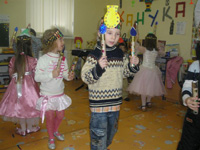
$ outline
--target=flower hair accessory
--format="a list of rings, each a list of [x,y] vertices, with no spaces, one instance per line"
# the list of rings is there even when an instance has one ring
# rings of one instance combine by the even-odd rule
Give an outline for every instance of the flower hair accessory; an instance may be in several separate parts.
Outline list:
[[[57,30],[51,37],[44,42],[46,45],[47,45],[52,42],[61,37],[63,37],[63,35],[61,31],[59,30]]]

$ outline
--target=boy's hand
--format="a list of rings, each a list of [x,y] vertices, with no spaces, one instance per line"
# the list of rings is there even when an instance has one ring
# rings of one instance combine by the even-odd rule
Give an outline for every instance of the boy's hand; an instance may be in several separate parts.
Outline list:
[[[59,76],[60,72],[60,68],[58,68],[56,67],[52,72],[53,78],[55,78]]]
[[[73,80],[75,75],[75,74],[72,70],[70,73],[69,71],[69,76],[68,77],[69,81]]]
[[[129,56],[130,60],[130,64],[133,65],[133,64],[136,65],[139,63],[139,58],[136,56]]]
[[[190,97],[186,99],[185,102],[189,108],[195,111],[198,111],[198,108],[200,104],[199,99],[196,97]]]
[[[102,56],[98,61],[98,62],[102,69],[105,69],[103,68],[107,67],[108,63],[107,58],[107,56]]]

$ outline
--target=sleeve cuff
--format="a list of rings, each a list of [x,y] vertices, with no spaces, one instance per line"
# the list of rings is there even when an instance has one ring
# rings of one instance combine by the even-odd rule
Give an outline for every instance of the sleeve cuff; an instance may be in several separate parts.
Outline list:
[[[186,102],[185,102],[188,97],[190,97],[190,95],[186,94],[182,97],[183,103],[184,104],[182,105],[187,106]]]
[[[105,70],[104,68],[103,70],[99,64],[98,62],[95,67],[93,68],[93,72],[94,78],[97,80],[100,76],[101,78],[102,74],[106,71]]]

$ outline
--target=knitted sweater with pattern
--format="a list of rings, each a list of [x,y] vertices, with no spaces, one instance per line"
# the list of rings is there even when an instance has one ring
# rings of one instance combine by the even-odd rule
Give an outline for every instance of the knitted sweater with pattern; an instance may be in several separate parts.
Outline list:
[[[95,50],[90,52],[83,67],[82,66],[81,76],[82,80],[87,84],[88,84],[89,96],[90,107],[103,107],[120,105],[122,102],[122,90],[123,78],[127,77],[132,76],[139,70],[139,66],[131,67],[129,61],[124,55],[122,50],[115,47],[106,47],[106,53],[108,62],[108,66],[106,68],[102,69],[99,64],[98,61],[102,55],[101,48],[97,46]]]

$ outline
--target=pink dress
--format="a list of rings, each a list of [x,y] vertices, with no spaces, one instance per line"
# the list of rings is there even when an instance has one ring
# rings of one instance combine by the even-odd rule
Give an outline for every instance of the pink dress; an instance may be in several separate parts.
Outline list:
[[[154,50],[153,51],[145,50],[144,54],[143,55],[143,61],[139,71],[135,74],[133,81],[132,81],[127,89],[128,92],[129,90],[129,93],[142,95],[151,96],[151,97],[156,96],[161,96],[165,94],[165,88],[162,79],[162,74],[160,70],[155,64],[155,60],[158,54],[158,52]]]
[[[10,83],[0,103],[0,115],[2,115],[5,121],[9,121],[18,122],[20,118],[21,119],[38,118],[40,114],[40,112],[39,111],[35,109],[36,105],[36,102],[39,97],[39,89],[38,85],[35,81],[34,78],[35,72],[35,68],[38,60],[32,57],[26,56],[27,60],[26,67],[26,69],[24,77],[22,84],[18,84],[16,83],[16,79],[17,73],[13,73],[15,58],[16,57],[12,57],[9,64],[9,72],[11,79]]]

